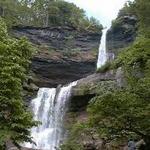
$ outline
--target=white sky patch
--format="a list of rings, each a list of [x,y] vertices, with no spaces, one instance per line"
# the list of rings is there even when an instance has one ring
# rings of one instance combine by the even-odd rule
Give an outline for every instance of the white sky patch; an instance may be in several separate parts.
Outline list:
[[[92,16],[96,18],[105,26],[110,26],[112,20],[116,18],[119,10],[124,6],[125,2],[127,2],[127,0],[66,0],[66,1],[75,3],[77,6],[84,9],[89,17]]]

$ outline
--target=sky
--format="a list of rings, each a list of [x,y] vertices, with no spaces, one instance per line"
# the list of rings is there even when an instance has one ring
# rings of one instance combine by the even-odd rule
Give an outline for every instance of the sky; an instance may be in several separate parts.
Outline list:
[[[86,12],[87,16],[92,16],[98,19],[103,26],[109,27],[111,25],[111,21],[116,18],[119,10],[120,9],[122,8],[127,0],[66,0],[66,1],[75,3],[78,7],[83,8]]]

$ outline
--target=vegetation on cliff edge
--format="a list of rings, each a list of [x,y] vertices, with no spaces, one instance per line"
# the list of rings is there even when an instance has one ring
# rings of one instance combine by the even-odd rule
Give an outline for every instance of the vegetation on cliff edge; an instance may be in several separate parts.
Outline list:
[[[2,16],[10,27],[15,25],[32,26],[44,27],[55,26],[63,26],[68,25],[80,30],[85,30],[101,32],[102,26],[99,21],[92,17],[89,19],[85,14],[84,10],[79,8],[75,4],[71,3],[61,0],[37,0],[33,1],[25,0],[6,0],[4,1],[0,1],[0,16]]]

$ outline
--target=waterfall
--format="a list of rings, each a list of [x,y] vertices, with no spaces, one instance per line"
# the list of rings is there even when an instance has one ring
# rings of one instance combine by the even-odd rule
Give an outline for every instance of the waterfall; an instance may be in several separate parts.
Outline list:
[[[107,59],[106,44],[106,37],[108,29],[109,28],[105,28],[104,30],[103,28],[101,40],[99,48],[99,51],[97,63],[97,69],[104,65],[106,63]]]
[[[39,126],[31,130],[31,136],[33,137],[33,141],[37,144],[36,145],[28,143],[25,143],[25,147],[32,148],[40,149],[45,150],[56,150],[59,146],[62,141],[63,141],[65,133],[64,132],[63,123],[63,119],[65,114],[67,110],[67,103],[71,95],[71,88],[77,84],[77,82],[78,81],[70,83],[68,86],[63,86],[58,92],[56,88],[40,88],[37,95],[37,98],[33,99],[31,103],[31,107],[34,115],[34,119],[40,121],[41,121],[42,124]]]

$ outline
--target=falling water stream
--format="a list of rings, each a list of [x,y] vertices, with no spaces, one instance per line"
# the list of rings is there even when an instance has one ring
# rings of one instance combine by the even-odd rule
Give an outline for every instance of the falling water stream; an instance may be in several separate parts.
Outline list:
[[[31,103],[31,107],[34,115],[34,119],[40,121],[42,124],[37,127],[33,128],[31,131],[31,135],[33,138],[33,140],[36,144],[25,143],[25,147],[46,150],[54,150],[58,149],[62,141],[64,140],[65,136],[63,124],[63,120],[68,107],[67,106],[68,101],[71,95],[71,91],[72,87],[76,85],[78,81],[76,81],[71,83],[67,86],[64,86],[59,89],[55,88],[40,88],[37,95],[37,98],[33,99]],[[104,29],[103,32],[100,44],[97,64],[97,68],[99,68],[105,64],[107,60],[106,45],[106,36],[108,29]]]
[[[109,28],[105,28],[104,30],[103,28],[101,40],[99,48],[99,51],[97,63],[97,69],[101,67],[106,63],[107,59],[106,44],[106,37],[108,29]]]
[[[71,83],[67,86],[62,87],[58,92],[56,88],[40,88],[37,95],[37,98],[33,99],[31,103],[31,107],[34,114],[34,119],[40,121],[41,121],[42,124],[41,125],[37,127],[32,129],[31,134],[31,136],[33,137],[33,141],[37,144],[36,145],[28,143],[25,144],[25,147],[31,148],[35,148],[45,150],[56,150],[59,146],[62,141],[63,141],[64,137],[63,119],[65,114],[67,110],[67,103],[70,97],[72,87],[76,85],[77,83],[77,81]]]

